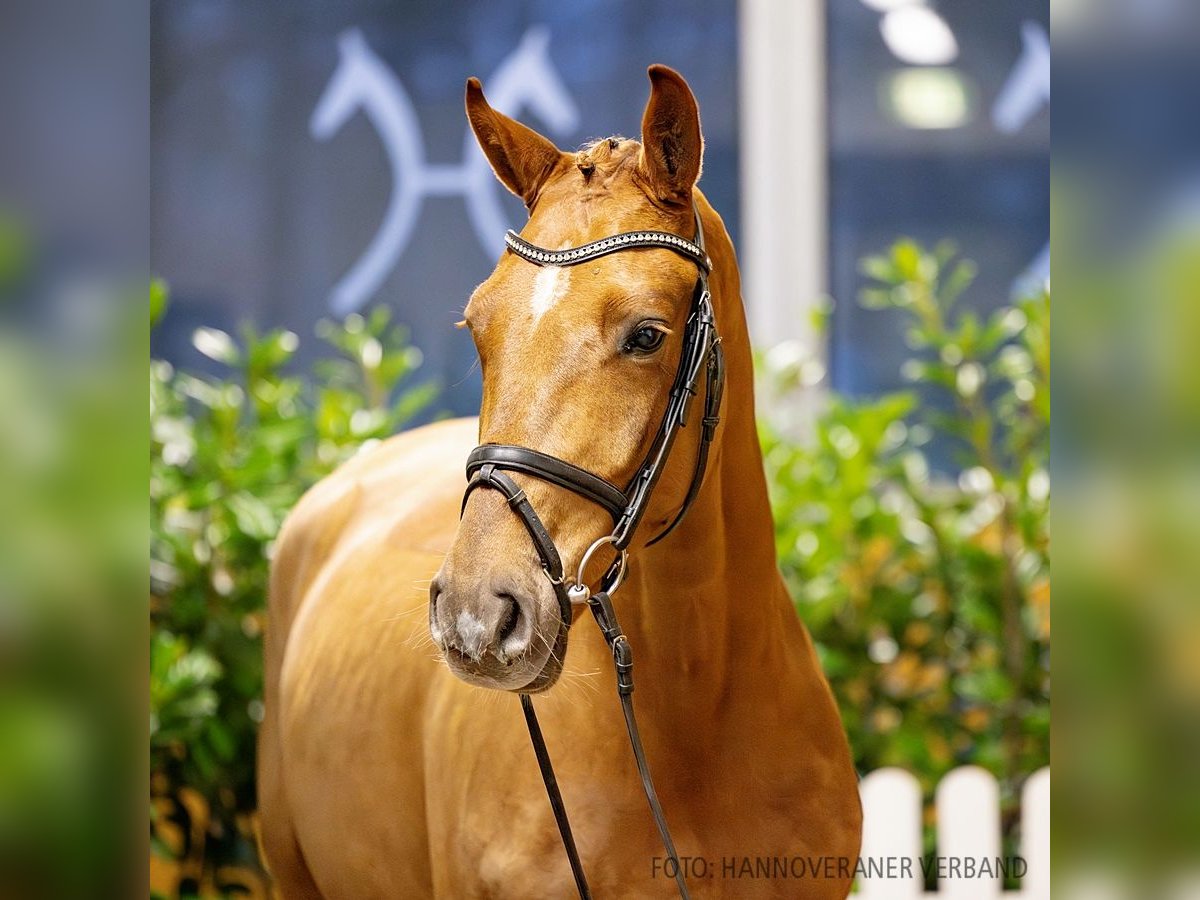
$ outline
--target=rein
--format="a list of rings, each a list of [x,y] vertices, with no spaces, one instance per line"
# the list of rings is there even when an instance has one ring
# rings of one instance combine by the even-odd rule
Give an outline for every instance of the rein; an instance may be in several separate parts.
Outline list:
[[[628,562],[628,548],[666,464],[679,429],[685,427],[701,374],[705,372],[705,397],[696,465],[684,502],[666,527],[646,545],[661,541],[680,523],[700,490],[717,427],[724,380],[724,364],[708,283],[712,263],[706,252],[699,209],[694,206],[696,229],[694,242],[668,232],[640,231],[622,233],[577,247],[554,251],[532,245],[511,230],[504,236],[508,251],[537,266],[573,266],[616,252],[644,248],[667,248],[694,262],[699,271],[683,336],[684,345],[666,409],[650,448],[630,482],[622,489],[603,478],[556,457],[529,448],[511,445],[485,444],[474,449],[467,460],[468,483],[463,500],[463,509],[472,492],[484,486],[501,492],[527,530],[560,605],[562,630],[570,629],[573,606],[587,603],[612,653],[618,693],[634,758],[648,804],[673,871],[681,898],[689,896],[681,865],[651,778],[633,708],[633,667],[631,645],[619,626],[611,598],[624,580]],[[596,540],[583,555],[575,577],[566,576],[555,542],[510,471],[535,477],[571,491],[605,509],[613,517],[613,532]],[[521,705],[545,786],[580,897],[589,900],[591,894],[530,694],[521,694]],[[592,592],[585,581],[585,570],[596,551],[609,545],[617,555],[599,581],[599,590]]]

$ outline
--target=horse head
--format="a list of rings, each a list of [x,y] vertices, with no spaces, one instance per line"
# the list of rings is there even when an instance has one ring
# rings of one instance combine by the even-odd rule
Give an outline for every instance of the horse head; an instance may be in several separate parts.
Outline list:
[[[514,253],[504,254],[490,276],[471,295],[462,323],[472,334],[482,367],[483,393],[479,423],[480,443],[514,445],[554,456],[620,486],[628,485],[655,442],[681,358],[686,324],[696,293],[697,265],[669,249],[646,247],[593,259],[579,266],[536,265]],[[597,141],[574,154],[561,151],[548,139],[492,108],[475,78],[467,82],[466,111],[473,131],[498,180],[525,202],[530,214],[520,238],[546,249],[577,247],[621,232],[660,231],[691,239],[695,232],[693,196],[701,165],[702,143],[697,103],[683,78],[668,68],[650,68],[651,94],[643,116],[641,141],[613,137]],[[549,688],[561,672],[567,637],[559,597],[525,528],[500,491],[476,490],[468,495],[456,537],[431,586],[429,624],[452,672],[468,682],[488,687],[529,692]],[[613,527],[606,510],[543,479],[511,474],[539,516],[569,572],[574,572],[586,549]],[[686,493],[694,451],[684,449],[668,463],[629,549],[635,550],[668,521]]]

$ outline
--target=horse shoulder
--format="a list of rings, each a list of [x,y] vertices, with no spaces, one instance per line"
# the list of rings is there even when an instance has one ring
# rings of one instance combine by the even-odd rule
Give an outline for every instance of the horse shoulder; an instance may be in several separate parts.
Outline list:
[[[313,849],[322,861],[320,815],[314,818],[308,793],[313,772],[297,772],[297,762],[305,760],[304,740],[285,751],[289,722],[296,719],[293,694],[288,690],[288,666],[298,657],[311,667],[316,652],[322,664],[336,664],[327,646],[314,643],[302,620],[316,613],[328,613],[339,603],[338,582],[329,578],[340,566],[355,565],[400,567],[431,556],[429,549],[452,536],[463,479],[462,465],[477,436],[475,420],[458,420],[426,426],[395,436],[361,452],[307,491],[287,517],[274,544],[268,592],[268,616],[264,648],[264,695],[266,713],[260,732],[258,763],[262,845],[275,878],[295,896],[318,896],[309,869]],[[346,777],[347,769],[318,773],[317,783]],[[397,660],[422,658],[411,653],[398,655]],[[362,636],[362,628],[346,637]],[[320,735],[304,739],[320,742]]]
[[[473,418],[441,421],[396,435],[353,457],[306,492],[283,522],[273,553],[269,594],[269,612],[274,630],[287,633],[300,604],[325,566],[334,558],[342,545],[364,531],[399,530],[412,535],[413,549],[435,549],[445,525],[447,500],[460,494],[463,485],[462,464],[477,438],[477,421]]]

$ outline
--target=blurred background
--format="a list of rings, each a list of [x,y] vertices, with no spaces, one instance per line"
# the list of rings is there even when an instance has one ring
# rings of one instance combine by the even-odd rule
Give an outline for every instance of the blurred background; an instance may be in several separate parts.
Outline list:
[[[614,132],[637,136],[649,61],[669,63],[688,77],[700,102],[707,143],[703,185],[736,241],[759,363],[760,416],[782,568],[832,681],[862,774],[899,766],[922,790],[925,852],[936,849],[935,789],[948,772],[974,764],[998,779],[1004,851],[1021,850],[1021,790],[1049,760],[1049,493],[1055,477],[1059,566],[1055,802],[1056,895],[1087,897],[1195,897],[1200,823],[1200,603],[1195,347],[1200,323],[1197,11],[1188,0],[1033,2],[841,0],[614,3],[446,3],[16,2],[5,6],[0,39],[0,293],[0,877],[5,897],[136,894],[148,849],[153,892],[163,896],[262,896],[267,886],[254,845],[253,737],[261,711],[260,645],[267,559],[279,522],[305,488],[368,442],[436,416],[473,413],[480,397],[469,338],[449,327],[522,212],[483,169],[461,115],[463,81],[478,74],[492,101],[568,147]],[[142,390],[146,341],[150,344],[150,683],[145,685]],[[1049,232],[1056,234],[1058,407],[1050,465]],[[1052,184],[1049,117],[1050,31],[1063,95]],[[146,768],[151,784],[149,848],[143,827]],[[136,835],[133,867],[115,808]],[[148,278],[151,328],[142,326]]]
[[[979,265],[977,307],[985,312],[1006,301],[1022,278],[1039,285],[1049,273],[1049,6],[1041,0],[960,0],[937,10],[925,2],[679,3],[552,3],[548,2],[269,4],[183,0],[158,7],[152,21],[152,229],[156,270],[170,282],[173,304],[152,337],[155,355],[175,363],[205,365],[190,339],[197,325],[233,330],[244,320],[310,335],[314,322],[386,304],[409,328],[442,392],[441,405],[463,415],[477,410],[480,387],[469,336],[450,328],[471,290],[492,270],[506,228],[520,225],[524,209],[489,174],[463,119],[463,82],[479,75],[493,102],[569,148],[610,133],[638,135],[649,61],[665,62],[686,74],[700,102],[706,141],[703,186],[742,250],[746,295],[761,342],[811,337],[810,311],[826,293],[841,298],[824,344],[833,386],[858,395],[900,386],[904,348],[891,338],[897,318],[866,313],[853,301],[860,284],[859,261],[904,233],[930,245],[949,236]],[[302,360],[316,352],[306,340],[297,352]]]
[[[266,558],[281,519],[307,485],[366,443],[434,417],[475,414],[482,391],[470,336],[452,327],[471,291],[494,267],[506,227],[520,228],[525,211],[492,177],[464,121],[464,79],[479,75],[492,102],[569,148],[608,134],[637,135],[647,92],[646,64],[664,61],[687,76],[700,102],[706,145],[702,185],[739,247],[746,303],[759,349],[764,447],[773,488],[781,563],[837,693],[861,773],[895,765],[914,775],[924,796],[925,852],[935,852],[934,792],[944,774],[970,763],[998,778],[1004,850],[1020,850],[1020,793],[1028,777],[1049,763],[1048,423],[1049,419],[1049,12],[1045,2],[663,2],[516,2],[276,4],[183,0],[157,7],[151,21],[151,217],[155,298],[152,350],[151,724],[154,888],[165,894],[263,889],[254,852],[253,737],[262,712],[259,659]]]

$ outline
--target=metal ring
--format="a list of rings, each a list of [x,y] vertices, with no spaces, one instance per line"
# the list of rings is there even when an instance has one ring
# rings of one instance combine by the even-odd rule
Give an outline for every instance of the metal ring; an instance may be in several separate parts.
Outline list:
[[[607,544],[616,544],[617,536],[610,534],[597,539],[587,550],[581,559],[575,584],[585,585],[584,572],[593,555],[598,548]],[[620,549],[618,558],[620,565],[616,580],[609,590],[610,595],[616,591],[624,581],[627,569],[627,549]]]

